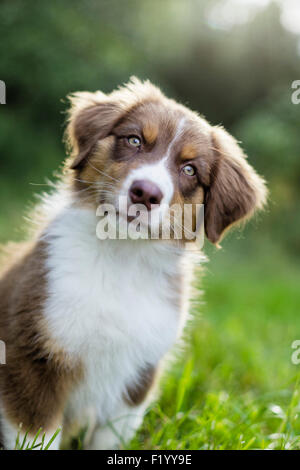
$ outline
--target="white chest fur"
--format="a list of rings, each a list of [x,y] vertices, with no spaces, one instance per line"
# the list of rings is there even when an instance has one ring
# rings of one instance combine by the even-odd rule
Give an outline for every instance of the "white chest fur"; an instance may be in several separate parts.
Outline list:
[[[172,284],[170,280],[180,273],[181,257],[169,244],[160,241],[98,240],[96,236],[96,217],[91,211],[66,207],[52,222],[47,233],[49,247],[47,263],[48,271],[48,297],[44,313],[52,335],[68,354],[81,359],[85,373],[85,381],[80,390],[81,397],[101,408],[101,412],[109,415],[110,411],[116,404],[126,386],[136,380],[138,372],[150,365],[155,366],[175,341],[182,323],[181,313],[176,305],[176,292],[172,290]]]

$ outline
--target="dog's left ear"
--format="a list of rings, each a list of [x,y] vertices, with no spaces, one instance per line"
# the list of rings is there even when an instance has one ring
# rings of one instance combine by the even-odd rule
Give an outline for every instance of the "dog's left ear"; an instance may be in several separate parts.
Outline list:
[[[225,231],[234,224],[252,215],[256,209],[261,209],[266,202],[267,192],[264,181],[247,162],[246,157],[234,138],[221,127],[212,127],[212,146],[215,153],[215,159],[211,173],[211,183],[206,194],[204,210],[205,212],[205,231],[208,238],[212,243],[217,244],[223,236]]]
[[[111,99],[103,93],[99,91],[94,93],[86,92],[80,92],[72,94],[68,97],[71,103],[69,114],[68,125],[66,131],[66,139],[71,155],[71,163],[70,168],[77,169],[83,166],[86,160],[95,148],[98,141],[107,137],[122,114],[124,110],[118,102]]]

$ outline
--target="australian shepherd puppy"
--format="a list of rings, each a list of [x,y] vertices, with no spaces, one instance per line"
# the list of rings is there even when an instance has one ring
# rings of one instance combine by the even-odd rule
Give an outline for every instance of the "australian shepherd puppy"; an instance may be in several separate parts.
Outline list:
[[[140,424],[151,399],[159,370],[166,354],[179,338],[187,316],[187,284],[191,281],[184,271],[186,251],[195,242],[187,233],[197,233],[196,212],[192,211],[190,228],[185,231],[186,221],[170,218],[170,237],[163,237],[160,227],[169,206],[204,205],[203,224],[206,236],[212,243],[217,244],[228,227],[248,217],[264,205],[266,194],[264,181],[250,166],[237,142],[221,127],[211,126],[204,118],[165,96],[149,82],[141,82],[134,78],[126,85],[110,94],[82,92],[72,95],[67,131],[67,139],[70,152],[65,164],[60,182],[52,194],[45,197],[40,205],[37,229],[29,242],[11,246],[1,262],[0,293],[0,338],[6,346],[6,364],[0,366],[0,400],[1,442],[6,449],[14,449],[18,432],[21,440],[27,431],[29,441],[41,427],[48,440],[59,427],[62,431],[50,447],[59,449],[61,438],[67,441],[85,429],[84,447],[91,449],[112,449],[129,441]],[[120,219],[133,224],[138,215],[145,217],[139,225],[149,228],[159,227],[158,237],[120,237],[117,229],[115,237],[97,236],[97,226],[108,214],[107,204],[115,209],[115,222],[110,219],[111,226]],[[132,215],[129,211],[134,204],[142,205],[146,210]],[[121,196],[127,203],[127,209],[120,209],[119,202]],[[106,205],[100,216],[97,210],[102,203]]]

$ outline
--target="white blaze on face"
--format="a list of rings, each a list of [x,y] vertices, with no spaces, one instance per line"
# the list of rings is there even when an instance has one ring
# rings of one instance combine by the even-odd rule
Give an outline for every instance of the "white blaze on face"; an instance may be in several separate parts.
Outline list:
[[[185,122],[185,118],[181,118],[181,119],[178,124],[176,132],[174,137],[170,143],[167,149],[166,156],[166,158],[169,158],[171,151],[174,145],[177,141],[182,135],[184,127]]]
[[[129,189],[134,181],[145,180],[152,182],[158,186],[162,193],[163,197],[159,205],[153,208],[150,214],[146,209],[140,212],[139,221],[145,226],[151,227],[155,229],[160,226],[160,222],[165,216],[173,196],[174,190],[174,186],[170,171],[167,165],[167,155],[160,160],[160,161],[153,163],[143,165],[131,171],[127,177],[119,194],[127,197],[127,203],[129,210],[131,208],[130,215],[134,215],[131,211],[135,212],[139,209],[137,205],[131,206],[132,205],[129,195]],[[123,212],[119,203],[119,209],[121,216]],[[127,217],[127,213],[122,215]]]
[[[161,204],[170,204],[174,191],[174,187],[170,172],[167,166],[167,155],[161,160],[151,164],[145,164],[131,171],[128,176],[124,183],[123,188],[123,194],[128,194],[129,189],[134,181],[145,180],[150,181],[157,185],[161,191],[163,195],[161,202]]]
[[[127,195],[128,199],[128,204],[130,204],[129,196],[128,196],[130,187],[134,181],[143,180],[147,180],[157,184],[163,195],[160,205],[151,212],[159,212],[162,217],[166,211],[166,208],[170,205],[174,192],[174,186],[170,170],[168,166],[168,160],[170,156],[172,148],[181,136],[184,126],[185,118],[183,118],[179,121],[175,135],[168,147],[166,152],[158,162],[141,165],[141,166],[131,171],[124,182],[119,195]]]

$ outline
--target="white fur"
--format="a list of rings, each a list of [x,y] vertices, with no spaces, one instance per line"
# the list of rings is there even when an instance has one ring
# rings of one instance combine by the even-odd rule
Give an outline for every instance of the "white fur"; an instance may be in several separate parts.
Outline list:
[[[137,180],[142,180],[146,179],[154,183],[159,187],[163,194],[163,197],[160,204],[170,204],[174,191],[174,187],[170,172],[167,167],[167,155],[162,160],[160,160],[156,163],[152,163],[141,166],[131,171],[125,180],[121,192],[121,194],[127,195],[132,183]]]
[[[63,204],[47,230],[46,237],[49,244],[47,263],[48,273],[48,296],[44,313],[52,336],[71,357],[80,359],[84,365],[85,380],[74,389],[66,409],[67,421],[77,423],[78,427],[92,426],[92,435],[89,446],[93,448],[115,448],[119,440],[111,429],[110,422],[115,423],[125,441],[131,437],[134,430],[140,424],[147,402],[136,408],[126,406],[123,398],[127,385],[139,383],[139,372],[151,365],[156,366],[178,337],[183,322],[181,312],[175,306],[169,279],[179,272],[182,259],[182,252],[175,251],[170,242],[145,240],[110,240],[100,241],[96,236],[97,216],[90,210],[77,208],[71,204]],[[129,431],[124,434],[125,427]]]
[[[129,174],[125,180],[121,190],[120,195],[127,195],[132,183],[137,180],[148,180],[158,185],[163,194],[163,198],[161,201],[161,205],[170,204],[174,191],[174,185],[168,167],[168,160],[172,149],[178,139],[181,135],[184,128],[185,118],[182,118],[179,122],[174,137],[168,146],[166,153],[162,159],[155,163],[151,163],[140,166],[129,173]]]
[[[158,205],[151,210],[152,217],[149,218],[148,211],[142,212],[140,218],[146,225],[150,225],[154,229],[160,225],[160,222],[166,214],[174,192],[174,187],[170,172],[167,167],[168,156],[166,156],[162,159],[155,163],[143,165],[131,171],[123,183],[119,196],[123,195],[127,197],[127,203],[130,208],[131,202],[129,196],[129,189],[134,181],[141,180],[148,180],[156,184],[160,189],[162,191],[163,197],[159,205]],[[118,207],[117,200],[114,204]],[[127,218],[127,214],[124,214]],[[120,211],[121,215],[122,211]]]
[[[180,119],[180,120],[177,127],[174,138],[172,140],[169,144],[166,154],[166,158],[169,158],[171,151],[173,147],[177,141],[182,135],[184,129],[184,125],[186,120],[184,117]]]
[[[162,192],[163,197],[159,205],[152,210],[153,217],[149,219],[152,227],[158,226],[166,214],[174,193],[174,186],[169,168],[168,167],[168,161],[173,147],[182,134],[184,128],[185,118],[181,118],[178,124],[177,129],[173,138],[169,144],[165,154],[162,159],[157,162],[142,165],[130,172],[124,182],[118,196],[123,196],[127,197],[128,207],[131,203],[129,196],[129,189],[134,181],[143,180],[147,180],[156,184]],[[149,220],[148,215],[146,212],[145,217],[148,226]],[[114,201],[116,207],[118,207],[118,200]],[[127,213],[123,214],[127,217]],[[139,219],[143,220],[143,216]]]

